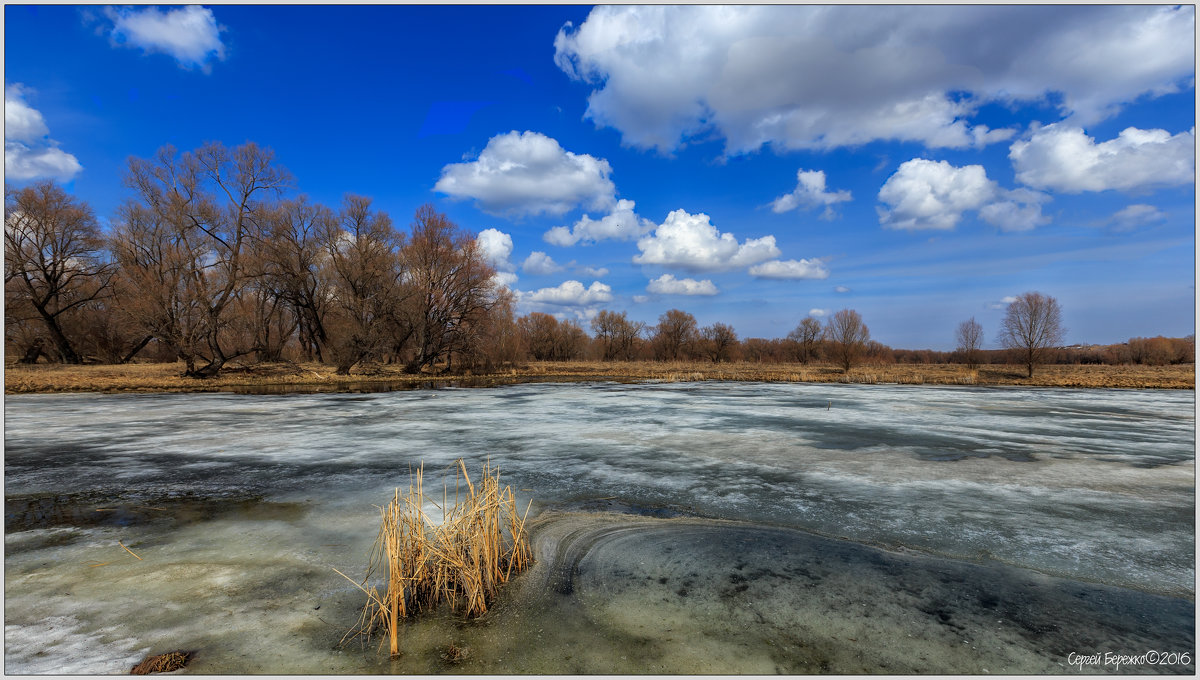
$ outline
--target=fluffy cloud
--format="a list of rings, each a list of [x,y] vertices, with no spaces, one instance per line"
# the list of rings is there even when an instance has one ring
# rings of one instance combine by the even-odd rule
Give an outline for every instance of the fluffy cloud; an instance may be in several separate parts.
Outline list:
[[[476,239],[479,246],[490,264],[499,271],[512,272],[515,268],[510,260],[513,249],[513,242],[510,235],[493,228],[481,230]]]
[[[813,308],[809,310],[808,315],[817,318],[823,317],[829,315],[830,311],[826,309],[817,308]]]
[[[1154,206],[1143,204],[1132,204],[1115,213],[1110,219],[1108,223],[1113,230],[1122,232],[1135,230],[1143,226],[1159,223],[1166,219],[1166,215]]]
[[[839,285],[834,288],[836,293],[842,294],[850,292],[849,288],[845,286]]]
[[[522,265],[522,270],[528,273],[538,275],[545,275],[555,273],[563,270],[563,267],[557,264],[547,253],[540,251],[533,251],[525,260]]]
[[[1051,199],[1047,195],[1027,189],[1004,190],[987,177],[984,168],[979,165],[956,167],[945,161],[914,159],[902,164],[881,188],[877,198],[888,207],[877,207],[880,223],[887,228],[911,230],[950,230],[956,227],[966,211],[977,210],[981,219],[1005,231],[1025,231],[1050,222],[1041,212],[1041,204]]]
[[[584,306],[608,302],[613,299],[611,286],[595,280],[589,287],[585,288],[581,282],[574,280],[567,280],[558,286],[540,289],[536,291],[523,293],[521,297],[521,302],[528,302],[560,306]]]
[[[996,200],[980,208],[979,213],[980,218],[1004,231],[1027,231],[1050,222],[1049,218],[1044,216],[1041,211],[1041,204],[1050,200],[1048,195],[1026,189],[1018,189],[1007,191],[998,191]]]
[[[772,208],[775,213],[782,213],[798,208],[810,209],[824,206],[825,210],[822,215],[822,219],[831,219],[834,215],[833,206],[837,203],[851,200],[851,193],[847,190],[832,192],[826,190],[826,179],[824,171],[811,171],[800,169],[797,174],[798,183],[796,189],[790,193],[777,197],[772,204]]]
[[[685,269],[691,271],[720,271],[748,266],[780,255],[780,250],[776,246],[774,237],[769,235],[758,239],[749,239],[740,244],[731,233],[719,233],[707,214],[699,213],[694,215],[680,209],[671,212],[665,221],[655,229],[653,233],[638,240],[637,245],[642,254],[633,257],[633,262],[639,264],[654,264]]]
[[[224,60],[224,47],[220,35],[221,31],[211,10],[193,5],[162,11],[155,7],[146,7],[141,9],[108,7],[104,9],[105,16],[113,23],[110,35],[115,43],[141,49],[148,53],[163,53],[175,58],[184,68],[199,67],[207,71],[210,59]]]
[[[585,154],[577,154],[564,150],[557,141],[540,133],[530,131],[520,132],[514,131],[492,137],[475,161],[445,165],[434,190],[458,198],[471,198],[482,211],[498,215],[532,215],[543,214],[560,215],[580,205],[601,210],[609,208],[614,202],[615,186],[609,178],[611,167],[607,161]]]
[[[515,272],[515,267],[510,259],[513,249],[513,242],[510,235],[493,228],[483,229],[477,236],[476,240],[487,261],[497,270],[492,279],[495,284],[502,287],[513,289],[518,278]]]
[[[1113,189],[1131,191],[1192,183],[1195,176],[1195,141],[1194,130],[1173,135],[1162,129],[1143,130],[1131,127],[1124,130],[1115,138],[1098,144],[1080,128],[1054,124],[1036,130],[1029,139],[1013,142],[1009,155],[1015,169],[1017,180],[1032,187],[1075,193]]]
[[[637,216],[634,211],[635,201],[620,199],[610,213],[599,220],[593,220],[586,214],[581,217],[572,228],[557,226],[545,232],[542,239],[551,244],[566,247],[582,242],[586,244],[608,239],[617,240],[633,240],[653,230],[655,224],[647,219]]]
[[[41,113],[24,101],[27,90],[23,85],[17,83],[5,86],[5,174],[7,179],[21,181],[40,179],[54,179],[65,183],[83,169],[76,157],[59,149],[56,142],[48,138],[49,130]]]
[[[664,274],[648,284],[647,291],[651,293],[669,295],[708,296],[717,295],[719,291],[710,279],[698,280],[690,278],[677,279],[669,274]]]
[[[754,266],[748,270],[751,275],[758,278],[784,280],[813,279],[824,279],[830,276],[822,261],[818,259],[802,259],[800,260],[775,260],[762,263]]]
[[[913,230],[926,229],[951,230],[958,224],[964,211],[980,209],[998,193],[998,186],[987,178],[983,165],[971,165],[959,168],[944,161],[932,161],[924,159],[914,159],[904,162],[881,188],[877,198],[889,208],[877,208],[881,224],[889,228]]]
[[[1124,104],[1144,95],[1156,96],[1190,87],[1194,72],[1194,7],[1188,6],[851,6],[607,5],[594,8],[582,25],[565,25],[555,39],[555,63],[572,78],[594,85],[586,115],[598,126],[616,128],[626,144],[668,152],[715,131],[725,139],[727,153],[749,152],[769,143],[784,149],[826,149],[883,140],[918,141],[929,147],[972,147],[1005,140],[1014,133],[970,123],[982,103],[1042,100],[1055,94],[1063,115],[1074,115],[1083,125],[1110,116]]]

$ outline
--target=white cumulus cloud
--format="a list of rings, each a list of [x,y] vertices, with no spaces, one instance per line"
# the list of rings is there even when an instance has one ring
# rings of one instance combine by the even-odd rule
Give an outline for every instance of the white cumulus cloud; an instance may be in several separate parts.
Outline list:
[[[751,275],[758,278],[784,280],[813,279],[824,279],[829,276],[829,272],[822,261],[818,259],[802,259],[800,260],[773,260],[753,266],[748,270]]]
[[[545,288],[521,294],[521,301],[561,306],[584,306],[607,302],[613,299],[611,286],[595,280],[590,286],[585,288],[581,282],[574,280],[567,280],[558,286]]]
[[[7,179],[18,181],[41,179],[54,179],[61,182],[68,181],[83,169],[76,157],[61,150],[56,142],[48,137],[49,130],[41,113],[27,103],[25,97],[29,90],[19,83],[5,86],[5,145],[5,175]]]
[[[707,279],[697,280],[690,278],[676,279],[672,274],[664,274],[656,279],[650,280],[646,290],[651,293],[669,295],[708,296],[718,295],[719,291],[713,282]]]
[[[1010,155],[1018,181],[1032,187],[1072,193],[1109,190],[1134,191],[1192,183],[1195,177],[1195,135],[1193,130],[1172,135],[1161,129],[1144,130],[1131,127],[1125,129],[1114,139],[1098,143],[1081,128],[1055,124],[1037,129],[1028,139],[1015,142],[1010,147]]]
[[[521,267],[524,272],[537,275],[545,275],[555,273],[563,270],[563,267],[557,264],[547,253],[540,251],[533,251],[524,261]]]
[[[809,310],[808,315],[817,318],[827,316],[830,312],[829,310],[820,308],[813,308]]]
[[[777,197],[772,203],[772,210],[776,213],[781,213],[799,208],[810,209],[824,206],[823,219],[830,219],[834,216],[833,205],[851,200],[851,194],[848,190],[826,191],[826,177],[824,171],[815,171],[800,169],[797,174],[798,183],[795,190],[787,194]]]
[[[967,211],[977,211],[982,220],[1005,231],[1025,231],[1048,223],[1049,219],[1042,214],[1042,204],[1050,200],[1048,195],[1025,188],[1006,190],[990,179],[981,165],[956,167],[945,161],[914,159],[902,164],[881,188],[877,198],[885,205],[876,208],[881,225],[887,228],[910,230],[953,230]]]
[[[840,285],[834,288],[835,292],[842,294],[850,292],[850,288]]]
[[[113,24],[110,35],[115,43],[141,49],[148,53],[163,53],[176,59],[184,68],[199,67],[208,71],[210,59],[224,60],[225,50],[220,36],[222,29],[217,23],[211,10],[198,6],[192,5],[163,11],[155,7],[136,8],[126,7],[119,8],[107,7],[104,11],[105,15]]]
[[[620,199],[609,214],[596,221],[585,214],[572,227],[557,226],[550,229],[542,236],[545,241],[554,245],[569,247],[581,242],[585,244],[606,240],[633,240],[651,231],[655,226],[652,221],[638,216],[634,211],[635,202],[627,199]]]
[[[970,165],[958,168],[945,161],[934,161],[923,159],[912,159],[902,164],[880,189],[878,198],[887,208],[877,207],[881,225],[889,228],[913,230],[929,229],[950,230],[958,224],[964,211],[980,209],[998,193],[998,186],[988,178],[982,165]]]
[[[606,160],[567,151],[554,139],[538,132],[514,130],[491,138],[476,160],[445,165],[434,190],[456,198],[473,198],[480,210],[497,215],[560,215],[580,205],[593,209],[608,209],[614,202],[615,186],[610,178],[611,167]]]
[[[735,236],[729,233],[721,233],[711,224],[709,216],[703,213],[690,214],[681,208],[670,213],[665,221],[650,234],[638,240],[637,245],[642,254],[633,257],[633,262],[639,264],[654,264],[694,271],[722,271],[747,266],[779,256],[780,252],[776,245],[774,236],[767,236],[756,239],[749,239],[739,244]]]
[[[510,259],[514,247],[511,236],[494,228],[483,229],[477,236],[476,239],[485,257],[492,266],[499,271],[510,272],[516,270]]]
[[[604,5],[594,8],[582,25],[565,25],[555,38],[555,62],[568,76],[593,85],[586,114],[597,126],[616,128],[626,144],[669,152],[692,140],[717,134],[725,140],[727,154],[749,152],[768,144],[784,149],[827,149],[884,140],[919,142],[928,147],[976,147],[1010,138],[1014,130],[991,130],[972,121],[980,106],[989,102],[1044,101],[1052,96],[1061,113],[1086,124],[1111,116],[1129,101],[1188,89],[1194,80],[1195,11],[1193,6],[1036,6]]]

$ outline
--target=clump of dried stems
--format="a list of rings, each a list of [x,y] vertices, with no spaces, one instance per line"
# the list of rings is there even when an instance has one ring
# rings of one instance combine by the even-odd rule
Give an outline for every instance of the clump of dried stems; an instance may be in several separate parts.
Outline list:
[[[524,524],[532,501],[520,516],[511,487],[499,488],[499,473],[486,462],[479,485],[473,484],[461,458],[457,463],[453,505],[445,486],[440,506],[425,495],[422,483],[423,466],[411,477],[408,492],[403,495],[397,487],[392,500],[381,511],[381,530],[372,550],[368,570],[360,587],[369,598],[357,625],[347,634],[347,638],[370,635],[377,627],[386,630],[392,656],[399,655],[399,626],[402,619],[419,612],[429,611],[444,603],[470,617],[484,615],[502,583],[531,564],[533,558]],[[385,593],[367,584],[375,574],[386,574]],[[434,522],[424,509],[428,503],[442,511],[442,523]]]

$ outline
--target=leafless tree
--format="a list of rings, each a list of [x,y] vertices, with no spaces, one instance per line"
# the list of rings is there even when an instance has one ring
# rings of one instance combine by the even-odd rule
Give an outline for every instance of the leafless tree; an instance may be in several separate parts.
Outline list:
[[[660,360],[677,361],[689,357],[694,350],[696,343],[699,338],[696,320],[692,314],[677,309],[673,309],[661,314],[652,339],[655,357]]]
[[[795,329],[788,334],[787,339],[794,343],[796,358],[800,363],[805,364],[815,358],[822,334],[822,327],[818,320],[810,316],[802,320]]]
[[[1017,297],[1008,307],[1002,323],[999,340],[1001,345],[1017,352],[1028,371],[1028,377],[1033,377],[1035,364],[1042,363],[1047,353],[1061,345],[1066,331],[1062,324],[1061,311],[1056,299],[1037,292],[1027,292]]]
[[[645,322],[629,322],[625,312],[618,313],[604,310],[591,319],[591,326],[596,339],[601,344],[603,360],[611,361],[618,358],[629,360],[633,359],[636,353],[636,346],[645,329]]]
[[[588,339],[587,335],[577,323],[568,319],[561,321],[548,314],[539,312],[533,312],[517,320],[517,326],[530,355],[533,359],[541,361],[560,361],[578,359]]]
[[[835,363],[841,366],[844,372],[848,372],[863,356],[870,338],[869,330],[858,313],[853,310],[843,309],[828,319],[824,334]]]
[[[979,364],[981,348],[982,350],[983,327],[972,318],[959,324],[956,333],[957,351],[961,353],[968,369],[975,369]]]
[[[330,303],[329,256],[325,245],[336,219],[331,210],[323,205],[310,203],[304,195],[297,199],[281,201],[268,218],[269,230],[261,249],[264,284],[289,306],[295,319],[301,355],[308,360],[325,361],[324,350],[329,341],[325,326],[325,314]]]
[[[7,306],[11,304],[15,319],[22,309],[30,312],[43,324],[61,362],[77,364],[83,360],[64,328],[65,317],[108,294],[113,268],[103,254],[103,243],[94,214],[87,204],[74,199],[55,183],[46,181],[18,190],[5,190],[5,275]]]
[[[318,221],[324,253],[324,272],[306,272],[304,285],[312,285],[309,315],[317,340],[325,346],[338,374],[345,375],[359,362],[370,357],[380,358],[385,350],[396,343],[394,323],[406,296],[401,280],[403,273],[400,261],[400,251],[405,237],[394,228],[389,215],[372,210],[370,197],[346,195],[337,219]]]
[[[484,340],[479,331],[485,324],[482,319],[507,298],[493,283],[494,268],[489,265],[474,236],[454,224],[429,204],[417,208],[408,242],[402,250],[404,281],[410,292],[404,315],[405,333],[410,334],[413,348],[405,365],[405,372],[415,373],[448,356],[450,352],[467,350]]]
[[[731,325],[717,322],[700,330],[704,352],[713,363],[717,363],[730,360],[734,350],[739,345],[737,334]]]
[[[137,201],[126,205],[120,236],[142,238],[116,247],[123,249],[134,280],[153,285],[148,293],[134,285],[126,294],[145,297],[132,306],[146,322],[147,330],[177,349],[186,366],[186,376],[202,378],[215,376],[229,360],[256,351],[256,336],[237,312],[244,306],[243,294],[251,245],[266,230],[271,201],[290,184],[290,174],[273,163],[273,152],[248,142],[231,150],[218,143],[212,143],[178,156],[172,147],[161,149],[156,160],[130,159],[126,183],[137,193]],[[160,273],[161,281],[149,281]]]

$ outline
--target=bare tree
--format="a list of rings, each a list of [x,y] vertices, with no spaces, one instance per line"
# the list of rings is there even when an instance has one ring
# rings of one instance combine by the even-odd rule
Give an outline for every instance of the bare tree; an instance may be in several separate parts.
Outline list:
[[[982,349],[983,327],[972,318],[959,324],[956,332],[957,350],[962,354],[968,369],[976,369],[980,359],[980,350]]]
[[[269,232],[261,248],[264,285],[289,306],[296,321],[301,355],[308,360],[325,361],[324,350],[329,341],[325,326],[325,315],[330,303],[329,258],[325,245],[336,219],[331,211],[323,205],[311,203],[302,195],[299,199],[282,201],[269,216]]]
[[[730,360],[734,349],[738,346],[738,337],[732,326],[718,322],[701,329],[700,334],[703,341],[703,350],[713,363],[717,363]]]
[[[103,243],[94,214],[87,204],[73,199],[57,184],[47,180],[19,190],[7,190],[5,198],[5,271],[6,297],[14,312],[23,308],[31,311],[44,326],[63,363],[79,364],[82,358],[64,330],[65,317],[107,294],[113,268],[103,255]]]
[[[822,332],[821,323],[816,319],[810,316],[802,320],[796,328],[788,334],[787,339],[795,344],[795,351],[797,360],[804,364],[815,358]]]
[[[334,363],[338,374],[347,375],[354,365],[369,357],[379,358],[394,340],[392,325],[403,301],[399,252],[405,238],[395,230],[389,215],[371,209],[371,198],[347,194],[337,220],[321,220],[325,272],[304,273],[304,286],[313,286],[310,313],[314,329]],[[325,279],[327,292],[322,292],[320,283],[308,280],[309,275]]]
[[[408,242],[401,251],[405,282],[410,291],[404,318],[405,333],[411,336],[413,350],[405,366],[405,372],[415,373],[482,339],[475,330],[483,328],[482,318],[506,298],[493,282],[495,271],[487,262],[473,234],[461,229],[427,203],[417,209]]]
[[[155,161],[131,158],[126,182],[137,194],[138,202],[127,204],[123,212],[126,223],[120,234],[121,240],[135,239],[122,245],[126,266],[133,268],[130,280],[151,285],[148,292],[135,283],[125,293],[144,298],[130,306],[145,320],[146,329],[177,350],[189,377],[214,377],[229,360],[256,351],[256,335],[237,313],[244,305],[243,296],[252,244],[266,229],[271,200],[291,183],[289,173],[273,164],[273,153],[250,142],[230,150],[219,143],[212,143],[177,157],[174,148],[163,147]]]
[[[655,357],[660,360],[676,361],[688,357],[692,352],[698,339],[697,322],[692,314],[677,309],[672,309],[662,314],[656,327],[653,339]]]
[[[1042,362],[1049,351],[1061,345],[1066,331],[1062,325],[1061,310],[1056,299],[1037,292],[1027,292],[1017,297],[1008,307],[1001,325],[999,341],[1002,346],[1017,351],[1028,371],[1028,377],[1032,377],[1035,365]]]
[[[825,327],[825,338],[829,343],[829,349],[836,363],[842,367],[843,371],[848,373],[853,366],[860,361],[865,352],[867,344],[870,340],[869,330],[858,313],[854,310],[844,309],[831,316]]]
[[[604,309],[592,319],[591,326],[596,339],[600,343],[605,361],[611,361],[617,358],[630,360],[635,356],[637,343],[645,328],[645,322],[632,322],[627,319],[625,312],[616,313]]]

